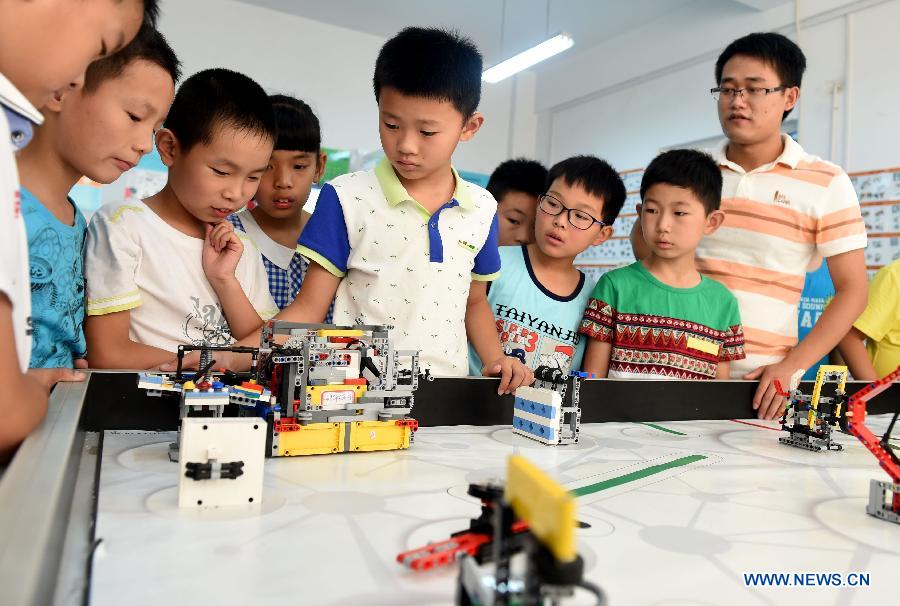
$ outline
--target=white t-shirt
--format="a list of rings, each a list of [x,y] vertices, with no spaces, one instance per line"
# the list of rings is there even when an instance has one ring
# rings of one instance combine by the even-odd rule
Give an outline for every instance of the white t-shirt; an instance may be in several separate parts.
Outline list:
[[[15,150],[26,143],[26,133],[19,131],[13,133],[7,115],[8,111],[14,121],[41,124],[42,116],[4,76],[0,73],[0,290],[11,300],[14,337],[20,368],[23,372],[27,369],[31,351],[31,297],[28,248],[24,222],[20,212],[19,197],[19,183],[14,154]]]
[[[86,314],[96,316],[127,310],[131,311],[130,337],[133,341],[174,352],[179,344],[229,345],[233,340],[219,301],[202,268],[202,240],[186,235],[169,225],[141,200],[104,205],[93,217],[87,233],[85,266],[86,286]],[[258,251],[249,239],[242,238],[245,250],[234,272],[252,305],[264,320],[276,315],[277,308],[269,293],[267,276]]]

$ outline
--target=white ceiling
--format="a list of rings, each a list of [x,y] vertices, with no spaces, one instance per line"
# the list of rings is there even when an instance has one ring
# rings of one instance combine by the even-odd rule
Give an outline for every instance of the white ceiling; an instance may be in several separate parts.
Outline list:
[[[566,31],[576,40],[576,50],[582,50],[653,20],[663,19],[676,11],[709,10],[710,1],[683,0],[324,0],[239,0],[247,3],[386,38],[408,25],[437,26],[455,29],[472,38],[481,50],[487,67],[541,41],[548,35]],[[715,0],[735,12],[766,10],[792,0]]]

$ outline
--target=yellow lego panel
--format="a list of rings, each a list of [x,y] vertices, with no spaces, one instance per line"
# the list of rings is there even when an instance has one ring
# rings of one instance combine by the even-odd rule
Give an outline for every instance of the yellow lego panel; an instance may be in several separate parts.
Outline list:
[[[350,451],[374,451],[404,449],[409,448],[411,429],[406,426],[398,426],[395,421],[356,421],[350,423]]]
[[[294,456],[337,453],[344,451],[345,431],[345,423],[313,423],[302,426],[298,430],[280,432],[278,436],[278,449],[277,456]]]
[[[555,555],[557,559],[564,562],[572,561],[576,557],[575,542],[575,503],[572,495],[537,467],[522,456],[515,455],[509,457],[505,498],[517,516],[529,525],[530,532]]]
[[[316,332],[318,337],[360,337],[364,335],[364,331],[357,329],[321,329]]]
[[[808,423],[809,427],[813,427],[822,387],[825,382],[825,375],[829,373],[839,373],[840,377],[838,381],[837,389],[844,392],[848,371],[847,366],[835,365],[821,365],[818,369],[814,386],[810,402],[810,410],[808,416]],[[835,409],[835,414],[840,414],[839,407]]]
[[[366,385],[329,384],[327,385],[313,385],[307,387],[307,392],[311,397],[311,405],[322,406],[324,397],[324,405],[333,405],[341,408],[346,404],[354,403],[366,392]]]

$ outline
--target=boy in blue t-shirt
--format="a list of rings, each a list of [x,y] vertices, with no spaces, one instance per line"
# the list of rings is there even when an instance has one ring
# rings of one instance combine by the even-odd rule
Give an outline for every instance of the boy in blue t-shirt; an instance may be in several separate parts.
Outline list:
[[[85,366],[86,346],[83,325],[85,306],[85,287],[83,260],[87,222],[68,194],[83,175],[98,183],[110,184],[137,164],[141,157],[153,149],[153,137],[171,105],[180,69],[177,57],[159,32],[145,22],[132,42],[115,54],[95,62],[86,71],[84,87],[52,99],[45,107],[45,122],[35,133],[33,143],[20,152],[17,159],[21,180],[21,207],[26,226],[29,249],[32,311],[33,343],[29,367],[34,368]]]
[[[627,193],[619,174],[606,161],[590,156],[577,156],[562,161],[551,168],[548,174],[546,192],[540,197],[535,222],[534,242],[526,245],[500,247],[502,274],[489,288],[488,299],[505,354],[516,357],[532,369],[547,367],[561,370],[564,375],[581,367],[586,342],[579,333],[579,326],[593,286],[586,283],[585,275],[574,266],[574,259],[586,249],[604,242],[612,235],[612,225],[623,205]],[[481,374],[482,362],[470,346],[470,374]]]

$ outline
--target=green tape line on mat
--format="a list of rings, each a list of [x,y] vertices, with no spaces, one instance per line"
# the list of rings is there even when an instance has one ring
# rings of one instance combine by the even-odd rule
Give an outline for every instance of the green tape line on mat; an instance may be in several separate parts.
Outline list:
[[[690,455],[665,463],[655,465],[596,483],[577,488],[570,491],[575,498],[591,494],[651,476],[669,469],[675,468],[687,465],[708,458],[703,455]]]
[[[686,436],[687,434],[674,430],[652,423],[642,422],[637,423],[643,425],[665,432],[676,435]]]

